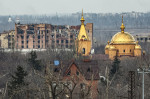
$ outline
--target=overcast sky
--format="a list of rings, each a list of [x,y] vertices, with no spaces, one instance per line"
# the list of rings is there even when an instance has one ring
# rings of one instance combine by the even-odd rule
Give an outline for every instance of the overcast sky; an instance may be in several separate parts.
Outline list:
[[[122,12],[129,12],[133,11],[140,12],[149,12],[150,10],[150,0],[0,0],[0,15],[10,15],[35,14],[56,14],[57,11],[58,15],[60,13],[64,13],[66,14],[71,13],[75,13],[81,11],[83,7],[85,13],[89,12],[96,13],[106,13],[111,12],[115,13]]]

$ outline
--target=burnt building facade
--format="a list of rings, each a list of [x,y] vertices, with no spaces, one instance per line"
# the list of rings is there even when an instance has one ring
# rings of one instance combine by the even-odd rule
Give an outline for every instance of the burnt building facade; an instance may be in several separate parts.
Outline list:
[[[15,27],[15,48],[18,49],[39,49],[56,48],[61,48],[59,49],[66,48],[73,48],[74,44],[74,42],[78,34],[80,29],[80,25],[74,26],[60,25],[42,24],[16,24]],[[89,35],[89,38],[92,42],[93,36],[93,23],[87,23],[85,27],[88,35]]]

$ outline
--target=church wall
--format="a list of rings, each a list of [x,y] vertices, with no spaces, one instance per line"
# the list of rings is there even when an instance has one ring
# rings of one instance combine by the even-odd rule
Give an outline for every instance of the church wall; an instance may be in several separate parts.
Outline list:
[[[109,50],[109,57],[110,59],[114,59],[114,58],[116,55],[116,50],[114,48],[113,50]]]
[[[78,53],[82,53],[82,49],[85,48],[85,54],[84,55],[86,56],[90,54],[91,48],[91,41],[78,41]]]
[[[85,27],[86,31],[87,35],[88,33],[89,40],[91,40],[91,44],[93,45],[93,41],[92,43],[93,39],[93,23],[87,23]]]
[[[109,54],[109,49],[105,49],[105,54]]]
[[[141,56],[141,49],[137,49],[135,50],[134,51],[134,56]]]
[[[129,56],[134,56],[134,49],[135,45],[114,45],[117,50],[118,48],[117,55],[118,56],[126,55]],[[124,51],[125,49],[125,53]],[[130,52],[130,50],[131,50],[131,51]]]

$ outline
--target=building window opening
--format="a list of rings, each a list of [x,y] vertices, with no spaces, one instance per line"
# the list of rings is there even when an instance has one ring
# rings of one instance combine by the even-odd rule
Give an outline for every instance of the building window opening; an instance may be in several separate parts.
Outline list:
[[[56,68],[55,67],[54,72],[59,72],[58,68]]]
[[[70,71],[66,74],[69,75],[71,74],[71,71]]]
[[[82,54],[85,54],[85,48],[82,49]]]
[[[66,43],[68,43],[68,40],[66,40]]]
[[[87,72],[90,72],[91,71],[89,67],[87,70]]]
[[[79,73],[80,72],[76,71],[76,75],[79,75]]]
[[[125,49],[122,51],[125,52]]]
[[[131,48],[130,51],[131,53]]]

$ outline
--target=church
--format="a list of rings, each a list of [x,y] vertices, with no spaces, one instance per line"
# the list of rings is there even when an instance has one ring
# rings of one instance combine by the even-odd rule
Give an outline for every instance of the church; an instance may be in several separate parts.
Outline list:
[[[138,43],[138,41],[136,42],[133,36],[129,33],[124,31],[125,27],[123,23],[123,15],[122,18],[122,24],[120,28],[121,30],[121,32],[116,33],[112,38],[110,42],[108,40],[108,43],[105,47],[105,55],[106,53],[109,57],[109,59],[114,59],[115,56],[119,57],[128,56],[130,57],[141,56],[141,47]]]
[[[83,9],[82,12],[82,16],[80,20],[81,21],[81,25],[80,30],[78,36],[76,40],[76,48],[78,55],[80,54],[84,56],[89,56],[91,51],[91,45],[92,47],[91,43],[92,44],[90,39],[89,38],[87,33],[86,32],[85,26],[84,23],[85,20],[83,16]]]

